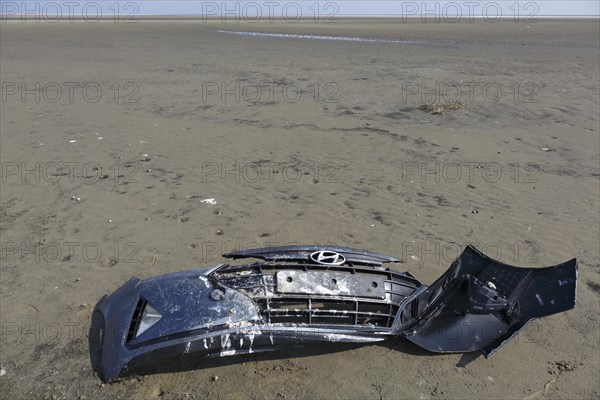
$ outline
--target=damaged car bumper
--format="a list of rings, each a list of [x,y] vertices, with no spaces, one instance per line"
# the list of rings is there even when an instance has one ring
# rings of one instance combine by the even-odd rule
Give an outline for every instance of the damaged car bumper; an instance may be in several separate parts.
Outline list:
[[[399,335],[432,352],[463,352],[480,351],[487,357],[498,350],[533,319],[569,310],[575,306],[577,267],[576,259],[548,268],[518,268],[494,261],[470,245],[444,274],[430,286],[424,285],[410,274],[382,267],[382,263],[399,262],[396,258],[361,250],[339,247],[287,246],[229,253],[224,256],[233,259],[255,258],[262,261],[237,265],[222,264],[209,269],[194,269],[151,278],[143,281],[135,276],[98,305],[104,320],[100,374],[103,381],[114,381],[120,377],[133,375],[149,365],[180,355],[216,357],[267,351],[300,346],[315,342],[347,342],[364,343],[380,341]]]

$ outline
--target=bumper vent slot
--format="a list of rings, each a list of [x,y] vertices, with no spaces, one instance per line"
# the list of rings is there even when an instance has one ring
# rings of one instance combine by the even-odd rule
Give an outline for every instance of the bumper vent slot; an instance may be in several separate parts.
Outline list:
[[[415,320],[418,318],[419,312],[419,301],[418,299],[414,299],[411,303],[411,317],[414,321]]]
[[[129,342],[135,338],[138,329],[141,321],[142,315],[146,305],[147,301],[141,297],[137,304],[133,314],[132,321],[131,321],[126,341]]]

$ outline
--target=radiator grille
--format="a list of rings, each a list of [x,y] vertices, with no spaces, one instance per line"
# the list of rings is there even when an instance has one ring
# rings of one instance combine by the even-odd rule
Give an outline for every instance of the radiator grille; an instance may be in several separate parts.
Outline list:
[[[234,266],[225,265],[211,275],[222,284],[233,289],[242,290],[250,296],[258,306],[264,323],[284,323],[330,325],[350,325],[360,327],[376,327],[390,328],[393,324],[400,304],[421,285],[410,275],[385,269],[368,267],[328,266],[288,263],[282,264],[259,263]],[[351,295],[295,294],[278,292],[275,276],[277,272],[289,270],[340,272],[353,275],[376,276],[383,278],[385,289],[385,298],[381,300]]]

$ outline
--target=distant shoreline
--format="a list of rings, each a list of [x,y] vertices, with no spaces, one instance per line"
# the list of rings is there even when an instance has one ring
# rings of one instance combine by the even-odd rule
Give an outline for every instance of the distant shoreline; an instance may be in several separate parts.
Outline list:
[[[294,23],[299,22],[308,22],[313,21],[316,23],[335,24],[338,20],[367,20],[371,19],[384,20],[404,20],[408,22],[437,23],[446,23],[450,24],[459,23],[467,23],[475,21],[487,21],[490,23],[495,23],[499,20],[506,21],[514,20],[514,16],[501,16],[493,19],[480,16],[462,17],[456,21],[451,21],[449,16],[439,16],[440,21],[435,21],[436,17],[430,16],[426,16],[426,21],[422,22],[422,17],[407,17],[400,15],[396,16],[382,15],[358,16],[336,16],[330,21],[324,21],[320,18],[317,22],[312,17],[300,18],[295,20],[278,17],[266,18],[261,18],[254,20],[248,17],[238,17],[238,20],[230,16],[226,18],[197,15],[193,16],[163,15],[136,15],[131,18],[131,22],[142,20],[175,20],[179,21],[192,20],[201,20],[207,22],[212,21],[237,23],[244,22],[249,23],[280,22]],[[534,23],[539,19],[546,21],[552,21],[561,22],[574,20],[591,22],[599,20],[600,16],[536,16],[528,20],[523,17],[518,21],[514,21],[520,23]],[[51,19],[57,15],[41,15],[27,14],[22,16],[11,14],[0,14],[0,19],[3,22],[14,21],[34,21],[37,19]],[[63,17],[54,22],[66,21],[84,21],[89,22],[110,21],[114,20],[114,16],[101,16],[97,18],[91,18],[87,19],[80,16]]]

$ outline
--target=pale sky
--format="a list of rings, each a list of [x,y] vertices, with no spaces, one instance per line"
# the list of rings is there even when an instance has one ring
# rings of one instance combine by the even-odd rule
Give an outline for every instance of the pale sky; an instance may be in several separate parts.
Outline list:
[[[252,1],[242,0],[235,1],[223,0],[210,1],[188,0],[146,0],[142,1],[120,0],[97,0],[93,1],[81,0],[0,0],[0,14],[21,17],[39,15],[46,20],[55,15],[65,19],[69,18],[93,20],[100,16],[107,18],[118,16],[122,18],[148,15],[203,16],[245,20],[267,20],[285,18],[291,21],[300,17],[323,20],[342,16],[415,17],[433,20],[463,20],[482,18],[492,20],[503,18],[525,21],[535,17],[554,16],[600,16],[600,0],[547,0],[529,1],[513,0],[477,1],[467,0],[447,1],[417,0],[413,1],[395,0],[344,0],[332,1],[310,0],[279,1],[263,0]]]

